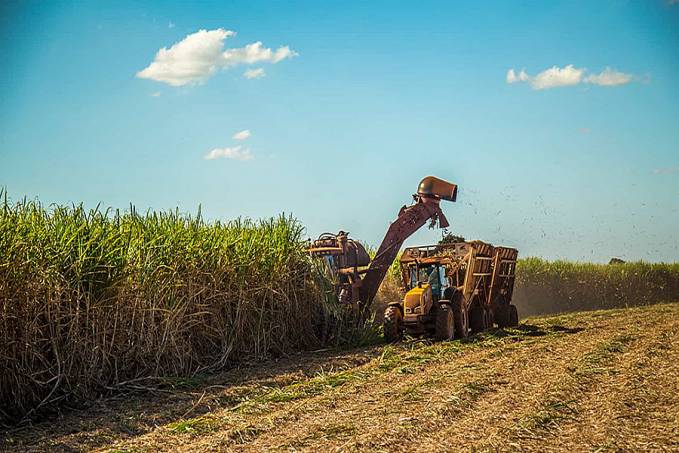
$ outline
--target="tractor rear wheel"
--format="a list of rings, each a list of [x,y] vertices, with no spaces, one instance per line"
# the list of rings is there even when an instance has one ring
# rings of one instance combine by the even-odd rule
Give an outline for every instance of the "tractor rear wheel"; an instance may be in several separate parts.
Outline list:
[[[519,320],[517,308],[515,305],[511,304],[509,306],[509,326],[514,327],[519,325]]]
[[[452,306],[453,313],[454,317],[454,328],[455,338],[461,339],[462,338],[467,338],[469,329],[468,315],[467,310],[464,303],[464,299],[461,297],[453,301]]]
[[[385,311],[383,323],[384,334],[385,340],[389,343],[399,342],[403,337],[402,320],[402,316],[400,308],[396,306],[389,306]]]
[[[454,328],[454,317],[452,309],[449,304],[440,304],[436,310],[435,329],[435,338],[438,340],[453,340],[455,331]]]

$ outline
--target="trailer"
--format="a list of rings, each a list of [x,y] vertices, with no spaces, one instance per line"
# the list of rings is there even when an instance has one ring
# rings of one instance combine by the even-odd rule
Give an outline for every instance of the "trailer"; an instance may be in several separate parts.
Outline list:
[[[497,247],[481,241],[462,242],[406,248],[400,258],[401,275],[406,294],[402,301],[390,303],[385,310],[384,330],[387,341],[398,341],[404,333],[416,334],[429,333],[439,339],[464,338],[470,333],[480,332],[496,324],[501,327],[518,325],[518,313],[511,301],[513,291],[518,250],[507,247]]]

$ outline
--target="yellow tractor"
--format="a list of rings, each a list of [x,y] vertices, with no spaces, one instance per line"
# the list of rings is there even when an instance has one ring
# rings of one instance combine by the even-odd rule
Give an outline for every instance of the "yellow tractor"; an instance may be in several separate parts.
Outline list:
[[[432,334],[438,341],[466,337],[470,331],[474,333],[482,331],[497,323],[499,327],[518,326],[518,313],[511,301],[514,285],[516,262],[518,251],[512,248],[498,247],[479,241],[472,241],[419,247],[406,248],[400,258],[402,280],[406,293],[403,300],[387,305],[384,316],[384,333],[386,341],[393,342],[400,340],[404,333],[415,334]]]

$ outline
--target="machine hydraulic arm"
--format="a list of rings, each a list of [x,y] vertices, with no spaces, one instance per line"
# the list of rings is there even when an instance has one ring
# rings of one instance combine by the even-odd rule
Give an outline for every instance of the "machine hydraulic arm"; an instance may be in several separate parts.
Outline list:
[[[314,242],[308,250],[311,255],[325,260],[335,280],[336,292],[339,301],[360,312],[370,306],[390,266],[396,257],[404,241],[430,220],[432,226],[437,224],[442,228],[446,228],[449,224],[439,206],[441,200],[456,201],[457,186],[435,177],[429,175],[421,181],[414,197],[415,203],[410,206],[403,206],[394,222],[390,226],[379,248],[375,257],[372,261],[365,249],[360,243],[348,238],[348,234],[342,231],[337,234],[324,233]]]
[[[421,181],[413,205],[401,208],[397,218],[390,226],[381,244],[364,277],[359,291],[361,303],[365,306],[369,306],[374,298],[390,266],[396,257],[404,241],[430,220],[432,226],[438,223],[440,228],[447,228],[449,224],[439,205],[441,200],[456,201],[457,191],[457,186],[430,175]]]

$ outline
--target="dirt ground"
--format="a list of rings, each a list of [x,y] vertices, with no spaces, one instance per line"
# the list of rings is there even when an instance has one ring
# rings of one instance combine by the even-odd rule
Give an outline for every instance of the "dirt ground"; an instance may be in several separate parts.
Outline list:
[[[423,340],[410,340],[395,346],[378,346],[347,351],[316,351],[267,362],[249,365],[207,378],[167,381],[160,387],[141,382],[135,392],[101,400],[84,410],[69,412],[54,420],[1,432],[1,451],[112,451],[119,452],[176,451],[603,451],[679,451],[679,304],[662,304],[648,307],[591,312],[527,319],[516,329],[495,330],[460,341],[433,343]]]

